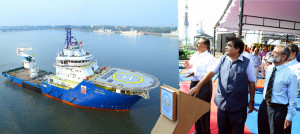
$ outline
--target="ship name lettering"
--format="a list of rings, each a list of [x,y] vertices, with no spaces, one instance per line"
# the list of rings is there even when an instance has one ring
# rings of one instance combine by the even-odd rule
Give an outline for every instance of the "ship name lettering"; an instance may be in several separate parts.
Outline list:
[[[102,79],[106,79],[111,76],[111,75],[117,71],[118,70],[113,69],[115,70],[112,70],[106,74],[102,77],[100,78]]]

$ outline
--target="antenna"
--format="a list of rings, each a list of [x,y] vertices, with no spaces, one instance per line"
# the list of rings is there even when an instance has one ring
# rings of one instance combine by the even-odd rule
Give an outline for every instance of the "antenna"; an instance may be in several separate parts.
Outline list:
[[[73,37],[71,32],[71,28],[69,24],[68,27],[67,25],[65,29],[66,33],[66,39],[65,44],[68,49],[71,43],[72,43],[71,40]]]

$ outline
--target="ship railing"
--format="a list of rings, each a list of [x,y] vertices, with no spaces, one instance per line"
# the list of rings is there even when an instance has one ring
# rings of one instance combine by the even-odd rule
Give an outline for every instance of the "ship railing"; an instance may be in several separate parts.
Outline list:
[[[88,64],[83,66],[78,66],[81,68],[85,68],[92,65],[97,64],[95,63],[97,62],[93,61]]]
[[[106,89],[111,91],[116,92],[116,90],[120,90],[121,91],[120,93],[128,94],[133,95],[138,95],[146,99],[149,99],[149,90],[153,88],[158,86],[160,84],[158,83],[154,83],[153,85],[146,87],[142,87],[138,88],[134,87],[124,87],[119,85],[115,85],[110,83],[94,80],[92,82],[97,86],[101,88]]]
[[[95,83],[94,82],[95,86],[102,88],[103,89],[104,89],[114,92],[122,94],[134,95],[138,95],[146,99],[149,99],[149,92],[148,90],[144,90],[132,89],[128,88],[124,89],[126,88],[121,89],[116,86],[100,85],[98,82],[97,84]],[[119,92],[116,91],[119,90]]]
[[[22,69],[24,69],[24,67],[20,67],[18,68],[13,69],[6,71],[2,72],[2,75],[4,73],[8,73],[16,71]]]
[[[67,64],[60,64],[54,63],[53,66],[58,66],[67,67],[71,67]]]
[[[95,85],[108,90],[115,92],[118,90],[122,91],[120,92],[122,93],[134,95],[138,95],[146,99],[150,98],[149,97],[149,93],[150,89],[156,88],[160,84],[159,80],[155,77],[151,75],[147,74],[147,76],[151,77],[153,80],[153,81],[151,86],[143,87],[124,87],[120,85],[117,85],[106,82],[101,81],[97,81],[96,78],[97,78],[101,75],[110,70],[113,67],[107,67],[106,69],[99,74],[98,74],[93,77],[89,78]],[[145,74],[145,73],[137,71],[134,72],[138,72],[141,73]]]
[[[118,85],[112,84],[107,82],[99,81],[96,79],[98,78],[106,72],[110,70],[111,70],[112,67],[106,67],[106,69],[102,70],[99,74],[95,74],[87,80],[89,80],[90,81],[98,87],[111,91],[118,93],[124,94],[137,95],[138,95],[146,99],[150,98],[149,97],[149,93],[150,89],[156,88],[160,84],[159,80],[155,77],[151,75],[147,74],[147,76],[152,78],[153,80],[152,85],[145,87],[123,87],[122,85]],[[137,71],[134,72],[138,72],[141,73],[145,74],[145,73]]]
[[[57,87],[62,88],[67,90],[71,88],[70,87],[60,84],[54,83],[50,83],[53,85]]]
[[[41,72],[43,74],[55,74],[52,72],[48,72],[44,70],[40,69],[39,72]]]
[[[94,74],[90,77],[86,80],[88,80],[92,81],[97,79],[98,78],[103,74],[110,70],[111,68],[112,67],[107,67],[104,69],[98,74],[95,72],[94,73],[96,74]]]
[[[85,54],[77,55],[71,55],[59,54],[60,57],[76,57],[89,56],[91,54],[83,53]]]

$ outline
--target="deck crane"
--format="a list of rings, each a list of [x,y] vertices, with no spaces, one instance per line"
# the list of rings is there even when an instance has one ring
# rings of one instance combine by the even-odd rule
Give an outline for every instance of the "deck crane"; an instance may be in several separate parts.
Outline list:
[[[23,57],[23,64],[24,68],[26,68],[30,70],[30,77],[33,78],[37,76],[37,72],[38,72],[36,63],[35,59],[32,52],[32,55],[22,52],[25,51],[32,51],[32,48],[17,48],[17,53],[18,55]]]

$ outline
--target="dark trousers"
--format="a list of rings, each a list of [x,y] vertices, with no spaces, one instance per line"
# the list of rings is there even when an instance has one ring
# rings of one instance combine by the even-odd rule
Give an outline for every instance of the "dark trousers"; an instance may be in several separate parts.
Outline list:
[[[290,134],[291,132],[291,127],[284,129],[284,124],[287,113],[287,106],[283,105],[280,105],[271,107],[266,104],[265,100],[263,100],[260,106],[258,114],[258,133],[261,134]]]
[[[241,111],[233,112],[226,111],[220,110],[218,107],[217,118],[218,124],[219,134],[244,134],[244,131],[245,123],[247,116],[247,108]]]
[[[195,124],[196,133],[199,134],[210,134],[210,111],[206,113],[201,117],[199,118]],[[212,82],[211,80],[203,86],[200,90],[200,91],[196,96],[196,97],[205,101],[209,103],[211,102],[212,92]],[[193,82],[195,81],[191,81],[190,88],[190,89],[196,86],[199,81]]]

